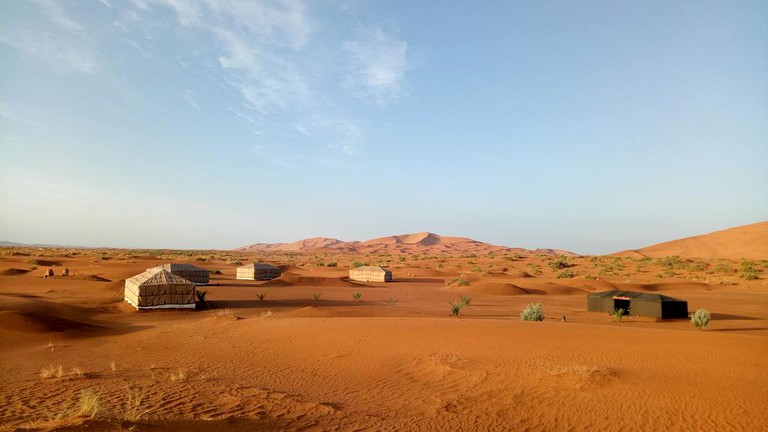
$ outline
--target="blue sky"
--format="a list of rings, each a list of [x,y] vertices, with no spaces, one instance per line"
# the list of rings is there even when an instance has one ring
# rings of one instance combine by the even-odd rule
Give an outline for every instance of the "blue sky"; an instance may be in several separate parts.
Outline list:
[[[286,242],[319,235],[357,241],[385,235],[429,231],[517,247],[558,247],[582,253],[606,253],[768,219],[768,4],[764,2],[655,1],[511,2],[148,0],[0,1],[0,240],[97,246],[176,248],[231,248],[256,242]]]

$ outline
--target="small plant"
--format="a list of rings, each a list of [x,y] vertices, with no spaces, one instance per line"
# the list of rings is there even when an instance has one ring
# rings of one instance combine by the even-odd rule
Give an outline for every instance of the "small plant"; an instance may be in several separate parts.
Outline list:
[[[356,302],[361,300],[362,294],[359,292],[355,292],[352,297]]]
[[[616,308],[618,309],[614,309],[613,314],[614,319],[618,322],[621,323],[624,315],[625,315],[626,310],[622,308]]]
[[[315,266],[318,267],[325,267],[326,265],[323,261],[319,261],[315,263]]]
[[[459,286],[466,286],[470,284],[469,281],[466,280],[462,278],[455,278],[449,283],[453,284],[454,283],[458,285]]]
[[[526,307],[520,314],[520,319],[524,321],[544,321],[544,316],[542,307],[540,303],[529,303]]]
[[[566,269],[557,274],[556,277],[558,279],[569,278],[573,278],[576,274],[572,271],[568,269]]]
[[[322,295],[322,293],[313,292],[313,299],[316,301],[318,301]]]
[[[258,295],[257,293],[257,297],[260,301],[264,301],[264,300],[266,296],[266,293],[259,293]]]
[[[569,264],[566,256],[559,256],[556,260],[549,262],[548,265],[552,270],[559,270],[567,268],[572,266],[573,265]]]
[[[206,299],[207,291],[202,290],[198,290],[197,292],[196,290],[196,296],[199,302],[206,302]]]
[[[473,297],[465,296],[461,296],[460,300],[465,306],[469,306],[471,302],[472,298]]]
[[[148,414],[151,410],[144,407],[144,400],[146,396],[146,391],[138,388],[129,386],[126,389],[124,396],[125,404],[122,415],[123,419],[128,421],[135,422],[140,420]]]
[[[368,263],[358,262],[353,262],[351,266],[354,268],[356,268],[369,265]]]
[[[97,415],[100,410],[100,404],[101,396],[98,392],[93,389],[86,389],[81,392],[80,398],[79,411],[78,409],[79,415],[91,418],[93,418]]]
[[[584,278],[588,280],[597,280],[598,278],[592,275],[588,274],[589,275],[585,275]]]
[[[708,326],[711,320],[711,315],[709,311],[705,309],[697,309],[691,316],[691,322],[694,326],[703,330]]]
[[[117,366],[115,361],[113,359],[110,364],[110,369],[111,367],[112,372],[116,372],[117,370]]]
[[[337,262],[333,261],[330,262],[326,264],[327,267],[337,267]]]
[[[398,302],[398,299],[397,299],[390,297],[387,301],[388,305],[393,306]]]
[[[210,270],[209,273],[212,274],[216,275],[220,275],[222,274],[221,270],[217,269],[213,269],[215,270]]]
[[[186,379],[187,375],[186,374],[182,369],[178,369],[177,371],[173,372],[171,372],[170,376],[170,380],[173,382],[182,382]]]
[[[451,315],[455,317],[460,317],[460,314],[462,309],[465,305],[464,301],[459,300],[459,301],[455,303],[450,303],[449,301],[449,304],[451,308]]]
[[[75,376],[76,377],[83,377],[84,373],[83,369],[77,366],[72,368],[71,375]]]
[[[53,366],[55,365],[50,365],[40,370],[40,377],[44,379],[53,378],[61,378],[64,374],[63,368],[61,365]]]

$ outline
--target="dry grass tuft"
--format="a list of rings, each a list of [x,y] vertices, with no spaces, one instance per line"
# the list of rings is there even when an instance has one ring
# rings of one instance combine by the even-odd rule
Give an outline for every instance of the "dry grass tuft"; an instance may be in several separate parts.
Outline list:
[[[101,394],[93,389],[86,389],[81,392],[78,414],[85,417],[94,418],[99,413],[101,406]]]
[[[71,371],[71,375],[79,378],[84,376],[84,372],[81,367],[75,366],[77,367],[73,367]]]
[[[123,419],[129,421],[133,421],[133,422],[141,420],[148,415],[151,410],[145,406],[146,390],[140,388],[128,386],[124,395],[125,405],[123,409]]]
[[[61,365],[53,366],[55,365],[50,365],[41,369],[40,373],[40,377],[44,379],[53,378],[61,378],[64,374],[63,368]]]
[[[110,364],[110,367],[113,372],[116,372],[117,370],[117,366],[115,361],[113,359]]]
[[[183,382],[187,377],[186,373],[181,369],[176,370],[178,371],[172,372],[171,372],[170,376],[170,380],[173,382]]]

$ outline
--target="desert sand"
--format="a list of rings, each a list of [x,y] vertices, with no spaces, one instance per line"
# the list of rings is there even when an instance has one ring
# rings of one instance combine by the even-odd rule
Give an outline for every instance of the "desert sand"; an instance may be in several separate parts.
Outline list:
[[[580,256],[502,248],[467,239],[442,237],[429,233],[388,237],[366,242],[344,242],[316,239],[280,246],[247,247],[237,251],[165,251],[2,248],[0,259],[0,430],[187,431],[242,430],[481,430],[768,431],[768,254],[754,257],[750,241],[744,250],[758,279],[745,280],[738,244],[746,237],[738,228],[730,233],[734,239],[707,243],[706,253],[681,254],[678,244],[642,249],[614,256]],[[206,290],[211,310],[138,312],[122,300],[124,279],[165,262],[187,262],[215,271]],[[630,316],[620,323],[607,314],[586,312],[586,294],[615,288],[660,293],[688,300],[690,312],[702,307],[712,312],[712,324],[702,332],[685,320],[662,321]],[[282,278],[266,282],[234,280],[237,266],[257,259],[282,267]],[[395,283],[354,283],[345,277],[354,264],[384,265],[393,271]],[[541,302],[546,318],[543,322],[524,322],[518,318],[525,305]],[[79,413],[83,394],[98,396],[98,412],[93,417]],[[449,304],[464,296],[472,299],[457,318],[450,315]],[[41,277],[51,267],[55,277]],[[60,276],[65,266],[71,276]]]

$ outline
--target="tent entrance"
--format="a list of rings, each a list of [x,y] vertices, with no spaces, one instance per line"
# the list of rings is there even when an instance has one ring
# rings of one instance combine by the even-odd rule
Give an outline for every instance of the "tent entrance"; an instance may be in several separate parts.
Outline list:
[[[630,304],[630,300],[627,298],[623,298],[615,297],[613,298],[614,304],[614,310],[620,309],[624,309],[624,311],[623,315],[629,315]]]

